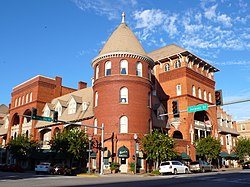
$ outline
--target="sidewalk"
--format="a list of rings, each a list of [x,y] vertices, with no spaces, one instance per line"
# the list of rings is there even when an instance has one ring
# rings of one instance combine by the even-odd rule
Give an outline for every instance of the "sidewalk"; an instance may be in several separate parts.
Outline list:
[[[221,168],[217,169],[217,168],[212,170],[215,172],[226,171],[240,170],[242,170],[242,168],[241,167],[231,168],[226,168],[225,167]]]

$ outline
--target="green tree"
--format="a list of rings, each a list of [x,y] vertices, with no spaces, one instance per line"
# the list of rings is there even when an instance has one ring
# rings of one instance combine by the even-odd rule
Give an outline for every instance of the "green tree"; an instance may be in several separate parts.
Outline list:
[[[176,157],[177,156],[177,152],[174,149],[174,140],[167,135],[158,130],[154,130],[152,133],[145,135],[143,139],[141,139],[141,144],[147,157],[146,159],[152,160],[155,164],[155,166],[154,164],[155,170],[158,165],[160,161],[166,160],[170,160]]]
[[[10,152],[12,155],[14,159],[16,159],[18,165],[21,161],[22,161],[27,159],[38,147],[39,145],[37,141],[31,140],[24,135],[18,135],[17,137],[11,140],[10,141],[7,146],[7,148]]]
[[[212,159],[214,159],[218,158],[219,154],[221,150],[221,145],[219,141],[210,136],[207,136],[209,137],[198,139],[196,142],[196,151],[197,155],[202,156],[204,156],[207,161],[212,161]]]
[[[57,136],[52,139],[52,144],[51,149],[61,153],[73,159],[80,160],[85,154],[86,156],[86,151],[88,147],[88,137],[86,133],[78,128],[71,128],[73,129],[65,130]]]
[[[246,156],[250,155],[250,140],[247,138],[239,138],[236,145],[236,151],[239,157],[240,160],[241,158],[241,160],[245,158]]]

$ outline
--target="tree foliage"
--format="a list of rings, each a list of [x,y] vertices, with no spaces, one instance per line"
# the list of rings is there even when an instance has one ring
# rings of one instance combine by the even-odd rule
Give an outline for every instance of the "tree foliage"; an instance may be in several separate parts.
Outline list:
[[[74,158],[74,159],[78,160],[83,157],[84,154],[86,154],[86,150],[88,146],[88,137],[86,133],[85,135],[85,132],[78,128],[72,128],[74,129],[66,130],[66,129],[61,133],[57,136],[52,139],[52,144],[51,149],[69,156]]]
[[[39,145],[38,142],[34,141],[35,140],[30,140],[29,138],[24,135],[18,135],[17,137],[11,140],[10,141],[7,146],[7,147],[12,155],[17,161],[18,162],[24,159],[26,159],[37,149]]]
[[[219,158],[218,157],[221,150],[221,145],[219,141],[210,136],[208,136],[208,137],[200,139],[199,138],[196,142],[196,151],[197,155],[202,156],[204,156],[206,159],[207,160],[211,161],[213,159]]]
[[[156,130],[151,133],[146,135],[145,135],[143,139],[141,139],[141,144],[143,148],[145,153],[146,153],[147,157],[146,159],[149,159],[155,162],[157,162],[167,160],[171,160],[177,156],[177,153],[174,149],[174,140],[167,135],[158,130]]]
[[[237,142],[236,149],[236,151],[240,159],[245,159],[243,158],[247,156],[250,155],[250,140],[247,138],[239,138]]]

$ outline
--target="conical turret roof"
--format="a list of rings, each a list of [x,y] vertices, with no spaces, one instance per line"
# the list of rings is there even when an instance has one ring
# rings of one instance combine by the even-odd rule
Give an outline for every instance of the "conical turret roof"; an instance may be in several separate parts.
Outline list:
[[[127,25],[125,22],[122,22],[112,34],[103,47],[98,56],[101,56],[105,54],[116,52],[124,52],[133,53],[141,55],[146,56],[146,54],[144,50],[139,41],[135,35]]]

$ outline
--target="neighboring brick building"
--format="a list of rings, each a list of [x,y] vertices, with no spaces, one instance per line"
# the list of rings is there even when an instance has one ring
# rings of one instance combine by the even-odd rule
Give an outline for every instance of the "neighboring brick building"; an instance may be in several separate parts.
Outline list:
[[[236,124],[237,128],[237,130],[240,134],[240,137],[249,138],[250,138],[250,119],[242,121],[238,121]]]
[[[121,172],[129,172],[129,163],[134,162],[133,157],[136,146],[135,135],[139,136],[137,140],[155,128],[159,128],[163,130],[175,139],[178,152],[188,154],[192,160],[196,160],[194,141],[198,138],[210,135],[218,137],[217,115],[214,96],[215,88],[214,74],[218,69],[186,50],[174,44],[161,48],[150,53],[146,53],[137,38],[124,21],[124,16],[122,22],[112,34],[98,55],[92,62],[94,73],[93,87],[86,88],[86,83],[79,82],[78,90],[63,87],[61,78],[57,77],[53,79],[41,76],[35,77],[15,87],[12,93],[12,101],[10,111],[10,122],[7,138],[14,137],[21,133],[40,141],[44,151],[50,149],[49,143],[53,136],[70,125],[50,122],[36,121],[17,114],[26,115],[31,115],[32,106],[38,109],[38,115],[51,116],[54,111],[59,111],[59,120],[100,127],[104,123],[104,147],[108,147],[104,154],[104,170],[109,169],[109,163],[115,161],[120,163]],[[210,106],[208,110],[191,113],[187,113],[188,106],[193,106],[206,103]],[[101,142],[101,130],[87,128],[86,132],[97,141]],[[143,158],[142,150],[138,148],[138,158],[137,163],[140,167],[141,172],[146,170],[146,162]],[[100,168],[100,151],[92,156],[92,168]],[[172,115],[172,101],[177,102],[180,113]],[[167,116],[160,116],[167,113]]]

